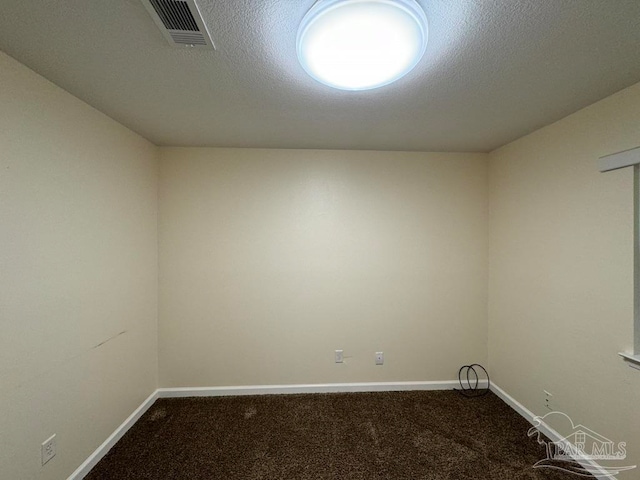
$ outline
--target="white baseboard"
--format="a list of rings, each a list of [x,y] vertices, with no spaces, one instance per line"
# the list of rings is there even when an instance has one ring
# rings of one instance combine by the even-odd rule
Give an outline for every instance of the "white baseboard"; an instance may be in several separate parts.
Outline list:
[[[494,383],[492,383],[489,389],[536,428],[553,442],[560,442],[564,437],[544,423],[538,425],[534,420],[536,415]],[[593,461],[581,459],[577,459],[576,462],[586,468],[600,472],[595,474],[596,478],[604,480],[616,480],[616,478],[603,470],[600,465]]]
[[[358,383],[303,384],[281,385],[237,386],[207,387],[191,387],[161,388],[157,390],[159,398],[204,397],[248,395],[289,394],[312,393],[342,393],[365,392],[446,390],[450,390],[460,385],[457,380],[444,381],[380,382]]]
[[[158,391],[156,390],[100,445],[68,478],[68,480],[82,480],[123,436],[141,417],[153,404],[158,397]]]
[[[536,415],[529,410],[498,386],[492,383],[490,389],[494,393],[530,423],[535,426],[539,426],[533,421]],[[558,432],[549,427],[545,424],[541,424],[538,429],[552,441],[557,441],[563,438]]]
[[[82,480],[122,437],[150,407],[159,398],[207,397],[228,396],[282,394],[317,393],[339,393],[401,391],[418,391],[451,390],[459,386],[458,380],[444,381],[383,382],[281,385],[236,386],[160,388],[151,394],[77,469],[69,476],[67,480]],[[486,387],[486,382],[480,381],[479,387]]]
[[[194,387],[160,388],[153,392],[90,456],[69,476],[67,480],[82,480],[90,471],[155,402],[159,398],[209,397],[226,396],[283,394],[318,393],[341,393],[364,392],[450,390],[459,386],[458,380],[444,381],[384,382],[281,385],[236,386],[212,387]],[[494,393],[530,423],[538,428],[545,435],[554,442],[563,439],[559,433],[544,424],[539,425],[534,421],[535,415],[523,405],[498,386],[492,383],[490,389]],[[580,464],[591,469],[596,469],[603,473],[595,475],[598,479],[609,480],[616,479],[604,471],[597,463],[592,461],[578,460]],[[486,381],[481,381],[479,387],[486,387]]]

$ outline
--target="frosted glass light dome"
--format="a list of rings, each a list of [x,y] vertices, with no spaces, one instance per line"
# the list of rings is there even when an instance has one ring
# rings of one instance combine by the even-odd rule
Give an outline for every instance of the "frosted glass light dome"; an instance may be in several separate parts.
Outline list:
[[[423,55],[427,44],[428,31],[426,14],[415,0],[320,0],[310,9],[301,22],[297,37],[297,50],[299,61],[308,74],[320,82],[335,88],[346,90],[364,90],[376,88],[398,80],[414,68]]]

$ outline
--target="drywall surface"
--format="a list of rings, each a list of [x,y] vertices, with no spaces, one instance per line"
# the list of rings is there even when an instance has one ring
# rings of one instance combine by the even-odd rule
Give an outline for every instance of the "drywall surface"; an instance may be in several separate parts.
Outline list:
[[[640,395],[640,371],[628,367],[616,353],[633,350],[633,170],[629,168],[607,173],[598,173],[598,157],[640,145],[640,84],[637,84],[492,153],[490,163],[490,253],[489,354],[492,380],[536,414],[545,415],[543,388],[552,393],[552,407],[568,414],[576,424],[581,424],[616,442],[627,441],[628,463],[640,465],[640,417],[636,411]],[[638,478],[638,469],[619,478]]]
[[[0,332],[0,479],[62,479],[72,473],[157,386],[157,151],[156,147],[0,52]],[[57,437],[57,456],[41,467],[40,443],[55,433]]]
[[[461,364],[486,360],[487,196],[486,154],[452,154],[293,150],[161,148],[160,215],[160,306],[159,341],[160,381],[162,387],[325,383],[338,382],[445,380],[454,379]],[[385,352],[385,365],[374,366],[375,351]],[[335,349],[344,349],[345,363],[334,364]]]

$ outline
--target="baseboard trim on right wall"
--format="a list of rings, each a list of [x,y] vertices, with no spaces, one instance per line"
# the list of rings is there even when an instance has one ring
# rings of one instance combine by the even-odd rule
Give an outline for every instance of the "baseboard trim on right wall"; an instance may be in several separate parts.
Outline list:
[[[558,432],[551,428],[543,422],[539,424],[534,420],[538,417],[501,388],[492,382],[489,389],[500,398],[525,419],[553,442],[558,442],[564,439]],[[582,459],[576,459],[576,462],[593,472],[597,479],[608,480],[617,480],[616,477],[608,473],[595,461]]]

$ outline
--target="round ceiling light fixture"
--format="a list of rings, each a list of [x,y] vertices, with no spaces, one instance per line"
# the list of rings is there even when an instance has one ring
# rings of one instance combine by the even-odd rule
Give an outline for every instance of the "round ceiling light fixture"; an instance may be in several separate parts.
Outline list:
[[[297,37],[297,50],[299,61],[308,74],[320,82],[335,88],[346,90],[368,90],[389,84],[404,76],[415,67],[423,55],[427,45],[428,31],[426,14],[415,0],[319,0],[307,13],[300,24]]]

